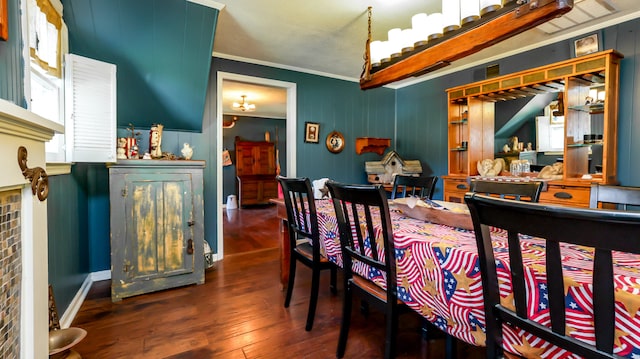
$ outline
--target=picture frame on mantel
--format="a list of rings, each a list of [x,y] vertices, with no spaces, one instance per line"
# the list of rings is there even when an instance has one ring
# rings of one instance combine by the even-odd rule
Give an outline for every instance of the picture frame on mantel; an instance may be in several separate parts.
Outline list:
[[[602,50],[602,40],[598,33],[594,33],[587,36],[578,39],[573,42],[572,51],[573,57],[578,57],[583,56],[589,54],[598,52]]]
[[[8,39],[8,1],[6,0],[0,0],[0,40],[5,41],[9,40]]]
[[[307,122],[305,122],[305,136],[304,141],[307,143],[319,143],[319,123]]]

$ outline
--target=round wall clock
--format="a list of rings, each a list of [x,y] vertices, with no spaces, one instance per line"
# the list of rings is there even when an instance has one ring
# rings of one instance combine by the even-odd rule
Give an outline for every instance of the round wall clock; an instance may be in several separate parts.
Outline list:
[[[345,141],[343,136],[340,132],[336,131],[333,131],[327,136],[326,141],[326,145],[328,150],[333,153],[337,153],[341,152],[344,148],[345,144]]]

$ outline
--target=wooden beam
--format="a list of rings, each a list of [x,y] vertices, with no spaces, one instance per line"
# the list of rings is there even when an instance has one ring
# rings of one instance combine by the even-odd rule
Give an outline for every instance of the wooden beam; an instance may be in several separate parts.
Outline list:
[[[443,64],[447,64],[472,54],[564,14],[573,8],[573,0],[538,0],[521,6],[503,14],[487,22],[451,38],[429,47],[382,69],[370,74],[365,73],[359,82],[362,90],[379,87],[394,82],[441,68]]]

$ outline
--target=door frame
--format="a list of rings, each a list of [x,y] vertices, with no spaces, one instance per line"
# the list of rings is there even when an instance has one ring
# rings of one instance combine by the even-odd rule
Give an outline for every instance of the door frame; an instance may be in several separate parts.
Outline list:
[[[296,83],[269,79],[233,73],[218,71],[217,76],[216,103],[216,194],[217,201],[216,208],[217,229],[215,254],[212,260],[217,261],[222,259],[224,255],[223,224],[223,177],[222,173],[223,129],[223,84],[224,80],[244,82],[253,84],[284,88],[287,92],[286,97],[286,160],[287,176],[292,177],[296,177],[296,155],[297,91]]]

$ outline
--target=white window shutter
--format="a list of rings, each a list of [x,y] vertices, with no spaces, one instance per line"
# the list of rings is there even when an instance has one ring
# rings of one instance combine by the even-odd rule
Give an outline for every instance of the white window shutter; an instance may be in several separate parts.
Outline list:
[[[117,119],[116,90],[116,65],[72,54],[65,54],[65,127],[67,143],[67,162],[116,162],[116,123]]]

